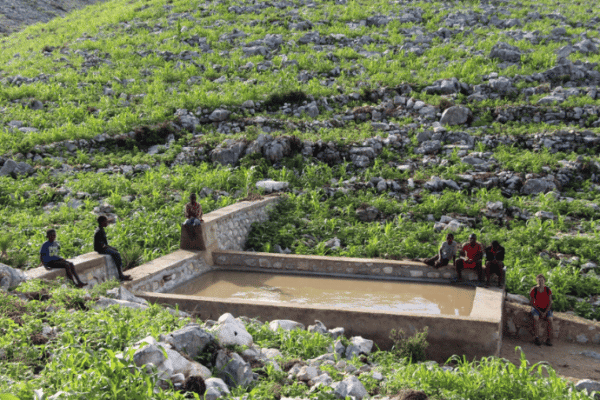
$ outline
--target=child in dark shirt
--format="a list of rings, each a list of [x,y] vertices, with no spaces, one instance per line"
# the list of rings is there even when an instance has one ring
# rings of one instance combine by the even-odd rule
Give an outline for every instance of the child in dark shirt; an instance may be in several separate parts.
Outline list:
[[[59,256],[60,245],[56,241],[56,232],[53,228],[47,231],[47,241],[42,246],[40,250],[40,259],[43,265],[47,269],[59,269],[64,268],[68,278],[73,281],[77,288],[81,288],[87,285],[83,283],[75,271],[74,264]]]

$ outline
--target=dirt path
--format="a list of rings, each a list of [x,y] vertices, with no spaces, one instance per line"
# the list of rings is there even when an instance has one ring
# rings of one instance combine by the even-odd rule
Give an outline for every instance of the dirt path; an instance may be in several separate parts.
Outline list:
[[[516,346],[520,346],[531,365],[543,361],[548,362],[556,371],[561,376],[572,381],[576,382],[582,379],[589,379],[600,381],[600,360],[587,356],[580,355],[585,351],[592,351],[600,354],[600,345],[588,345],[584,346],[579,344],[555,342],[553,347],[541,346],[537,346],[531,342],[526,342],[518,339],[505,337],[503,340],[500,356],[507,359],[516,364],[520,364],[520,352],[515,351]]]

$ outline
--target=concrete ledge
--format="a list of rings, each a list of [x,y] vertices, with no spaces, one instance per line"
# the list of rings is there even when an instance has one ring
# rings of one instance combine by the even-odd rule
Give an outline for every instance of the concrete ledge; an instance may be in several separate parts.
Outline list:
[[[91,252],[67,260],[74,264],[75,270],[82,280],[92,286],[98,283],[115,278],[118,276],[113,260],[109,255],[102,255],[96,252]],[[40,267],[26,271],[26,273],[29,279],[44,279],[51,280],[61,276],[66,278],[65,269],[56,269],[48,270],[43,267]]]
[[[317,256],[293,255],[225,250],[214,250],[212,254],[213,262],[215,266],[238,270],[250,270],[254,269],[269,270],[275,272],[298,271],[309,273],[319,273],[345,275],[360,275],[377,276],[389,278],[403,278],[407,279],[446,282],[457,276],[453,265],[442,268],[436,269],[418,261],[400,261],[375,259]],[[465,270],[462,276],[467,280],[478,280],[475,271]]]
[[[313,324],[316,319],[323,321],[327,327],[344,327],[347,336],[359,335],[372,340],[383,349],[390,349],[392,345],[389,335],[391,329],[402,329],[408,334],[414,334],[416,330],[429,329],[428,340],[429,344],[428,356],[439,361],[445,361],[454,354],[465,355],[469,359],[499,354],[500,334],[500,320],[475,320],[471,317],[398,313],[349,309],[340,309],[284,303],[271,303],[255,301],[233,300],[223,300],[201,297],[141,292],[136,294],[151,302],[172,306],[188,312],[192,312],[202,319],[215,319],[227,312],[237,316],[255,317],[262,321],[268,321],[276,319],[291,319],[307,325]],[[501,308],[500,302],[497,307]]]
[[[600,322],[587,320],[577,316],[565,313],[554,312],[553,321],[553,335],[555,340],[567,342],[573,342],[590,345],[591,344],[600,345]],[[531,310],[530,306],[506,302],[504,308],[504,317],[503,332],[505,335],[519,338],[525,341],[530,341],[534,339],[533,332]],[[542,322],[541,332],[545,338],[546,330],[546,323]]]
[[[177,250],[177,251],[159,258],[127,271],[133,280],[124,284],[127,288],[132,290],[153,291],[161,292],[170,290],[176,286],[196,276],[213,269],[205,260],[205,252],[199,251]]]

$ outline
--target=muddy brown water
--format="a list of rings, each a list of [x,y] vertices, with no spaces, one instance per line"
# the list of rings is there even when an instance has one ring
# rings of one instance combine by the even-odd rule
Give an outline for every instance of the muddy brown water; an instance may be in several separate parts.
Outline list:
[[[253,300],[267,302],[322,306],[334,308],[348,308],[400,312],[470,316],[476,289],[455,286],[391,281],[341,278],[230,271],[210,271],[177,287],[171,293],[222,299],[234,299]]]

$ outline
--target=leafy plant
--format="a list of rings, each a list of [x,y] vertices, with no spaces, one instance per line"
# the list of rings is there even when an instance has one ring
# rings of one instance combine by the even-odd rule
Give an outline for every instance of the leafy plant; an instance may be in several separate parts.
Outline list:
[[[397,330],[393,329],[390,332],[390,338],[394,343],[391,351],[395,353],[398,357],[405,358],[415,363],[427,360],[426,359],[426,349],[428,345],[427,341],[428,329],[426,326],[422,332],[416,331],[413,336],[407,336],[402,329]]]

